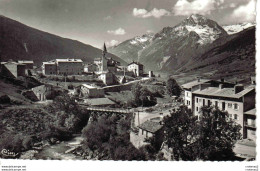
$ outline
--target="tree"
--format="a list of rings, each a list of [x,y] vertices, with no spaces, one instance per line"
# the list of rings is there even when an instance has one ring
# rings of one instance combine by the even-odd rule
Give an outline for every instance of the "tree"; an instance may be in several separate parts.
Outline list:
[[[231,160],[234,156],[233,149],[235,142],[241,138],[241,134],[240,132],[241,126],[236,124],[233,120],[228,120],[228,113],[219,110],[212,107],[202,107],[199,120],[197,120],[197,117],[192,116],[192,112],[185,106],[181,106],[179,109],[172,112],[171,116],[165,117],[164,121],[165,127],[165,141],[169,148],[172,148],[173,152],[173,158],[176,160]]]
[[[174,95],[179,97],[181,93],[181,91],[182,91],[180,86],[178,84],[175,79],[171,78],[169,78],[166,83],[166,89],[169,95],[172,96]]]
[[[54,114],[54,116],[56,119],[54,126],[63,127],[69,130],[70,131],[80,131],[87,123],[89,116],[89,114],[87,110],[83,108],[82,108],[75,102],[75,98],[71,98],[71,97],[65,94],[64,95],[56,97],[53,102],[53,103],[48,106],[48,110],[49,112]]]
[[[228,113],[212,107],[201,107],[201,115],[197,125],[196,123],[195,131],[196,129],[200,135],[197,139],[195,146],[195,148],[197,147],[199,154],[198,158],[206,160],[230,160],[233,155],[233,148],[237,140],[241,139],[242,136],[240,132],[241,126],[234,121],[230,119]]]
[[[193,155],[192,152],[187,149],[188,145],[192,139],[191,135],[193,134],[193,130],[196,119],[192,117],[192,113],[188,108],[184,106],[180,106],[180,108],[176,110],[173,110],[170,116],[166,116],[163,121],[164,123],[165,135],[166,143],[168,147],[173,149],[173,155],[175,160],[181,160],[179,159],[186,160],[192,160]]]
[[[131,144],[130,139],[130,134],[129,134],[131,126],[130,127],[132,116],[130,115],[122,118],[117,116],[102,115],[95,121],[88,125],[82,130],[82,134],[84,139],[83,144],[83,149],[86,153],[91,154],[95,154],[92,156],[96,156],[100,159],[105,160],[145,160],[145,154],[141,151],[137,149]]]
[[[141,87],[140,83],[136,83],[131,87],[131,91],[134,97],[133,101],[135,102],[137,106],[140,106],[142,103],[140,99],[141,92],[142,86]]]
[[[146,88],[141,86],[140,83],[137,83],[133,85],[131,91],[134,97],[134,99],[133,100],[137,107],[138,106],[152,106],[156,104],[156,99],[153,94],[154,93],[152,93]]]
[[[141,91],[139,98],[142,103],[142,106],[152,106],[156,104],[156,99],[153,94],[153,93],[150,92],[147,88],[143,87],[140,91]]]

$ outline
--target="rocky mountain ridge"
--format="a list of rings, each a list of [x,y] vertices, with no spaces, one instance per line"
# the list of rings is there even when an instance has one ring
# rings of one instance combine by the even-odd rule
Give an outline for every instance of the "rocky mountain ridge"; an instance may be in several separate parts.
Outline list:
[[[201,15],[195,14],[190,16],[174,27],[166,27],[157,33],[146,38],[147,35],[140,36],[123,42],[115,47],[110,49],[110,52],[118,56],[129,63],[133,60],[138,61],[144,64],[146,70],[151,70],[169,73],[184,72],[190,70],[194,62],[201,56],[202,56],[213,48],[224,45],[229,41],[236,37],[240,36],[239,32],[252,26],[249,24],[240,24],[239,26],[221,27],[218,23]],[[143,36],[145,41],[135,41],[141,38]],[[235,34],[235,28],[238,33]],[[253,40],[255,38],[249,37]],[[200,65],[197,62],[196,65]],[[233,29],[233,32],[230,30]]]

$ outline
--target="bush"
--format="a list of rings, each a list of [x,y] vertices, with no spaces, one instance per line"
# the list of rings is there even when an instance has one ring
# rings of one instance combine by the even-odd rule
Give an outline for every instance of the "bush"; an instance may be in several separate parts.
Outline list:
[[[82,131],[82,136],[85,138],[83,144],[83,148],[86,154],[90,151],[98,156],[99,159],[106,160],[146,160],[145,154],[141,151],[135,148],[130,142],[130,136],[129,134],[131,121],[131,117],[130,115],[125,118],[122,118],[117,115],[113,115],[111,116],[101,116],[95,121],[85,127]]]
[[[68,84],[68,89],[72,90],[74,87],[71,83],[69,86]]]
[[[171,96],[175,95],[173,96],[177,96],[179,97],[181,93],[181,91],[182,91],[180,86],[178,84],[175,79],[171,78],[169,78],[166,83],[166,88],[169,95]]]
[[[165,142],[168,146],[174,150],[172,152],[175,160],[213,160],[217,161],[222,160],[231,160],[235,156],[232,152],[235,142],[241,138],[241,134],[240,132],[241,126],[237,124],[233,120],[229,121],[228,118],[228,113],[219,110],[212,107],[201,107],[200,120],[193,116],[191,111],[185,106],[181,106],[178,110],[174,110],[171,112],[171,116],[167,116],[164,118],[165,138]]]
[[[10,104],[11,102],[11,98],[10,100],[9,96],[5,95],[2,95],[0,98],[0,104]]]

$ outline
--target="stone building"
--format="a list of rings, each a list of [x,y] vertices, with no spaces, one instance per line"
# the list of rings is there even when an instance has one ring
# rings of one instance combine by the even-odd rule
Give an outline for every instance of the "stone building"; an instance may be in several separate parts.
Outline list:
[[[24,64],[19,63],[11,61],[7,62],[1,62],[1,74],[4,76],[12,78],[16,78],[20,76],[26,76],[25,72],[26,68],[26,65]]]
[[[103,83],[107,85],[111,85],[116,83],[115,75],[111,72],[104,72],[99,75],[99,79],[103,81]]]
[[[134,73],[134,75],[137,76],[142,76],[144,73],[144,66],[141,64],[137,62],[135,62],[133,61],[132,63],[128,64],[127,69],[129,71],[135,72]]]
[[[98,78],[103,81],[104,84],[109,85],[115,84],[117,81],[116,76],[114,75],[116,71],[116,62],[111,62],[114,60],[110,59],[107,59],[106,57],[107,51],[105,43],[104,44],[102,58],[102,60],[99,66],[99,73],[98,71],[99,76]]]
[[[86,84],[83,84],[79,86],[81,95],[85,97],[92,98],[97,98],[104,97],[104,90],[102,88],[96,87]]]
[[[101,69],[102,58],[95,58],[94,61],[94,65],[95,63],[98,67],[98,71],[102,70]]]
[[[42,73],[45,75],[57,75],[57,66],[55,61],[51,61],[47,62],[43,62],[42,69]]]
[[[33,69],[34,63],[33,61],[27,60],[18,60],[18,63],[23,64],[24,64],[26,65],[26,69]]]
[[[103,51],[102,58],[95,58],[94,61],[94,65],[95,63],[98,67],[98,73],[106,72],[108,71],[114,73],[118,72],[117,71],[117,69],[120,64],[121,63],[111,58],[106,57],[107,51],[107,49],[105,44],[104,42]]]
[[[183,88],[184,92],[184,101],[186,106],[190,109],[192,109],[193,108],[192,103],[192,93],[196,90],[198,90],[201,86],[202,88],[206,86],[217,87],[221,84],[222,86],[227,88],[230,87],[234,87],[235,84],[227,82],[226,83],[224,79],[218,80],[220,81],[214,80],[213,80],[197,78],[196,80],[192,81],[182,85],[181,87]]]
[[[84,67],[84,72],[87,73],[92,73],[98,71],[98,66],[95,64],[86,64]]]
[[[138,135],[139,139],[145,144],[146,139],[149,138],[154,137],[155,139],[156,145],[158,149],[161,145],[163,141],[163,124],[162,125],[161,121],[156,121],[148,120],[137,127],[139,128]]]
[[[245,128],[244,134],[247,134],[243,136],[247,137],[249,139],[256,140],[256,108],[254,108],[245,112],[244,113],[244,130]]]
[[[80,59],[56,59],[57,69],[57,73],[60,75],[65,75],[63,74],[70,75],[81,75],[83,71],[83,61]]]
[[[43,62],[42,69],[44,75],[81,75],[83,71],[83,61],[80,59],[58,59],[47,62]]]
[[[246,88],[241,84],[236,85],[222,81],[206,80],[200,80],[198,81],[194,81],[187,84],[183,85],[185,92],[185,104],[192,110],[193,114],[199,118],[200,114],[201,107],[206,106],[213,106],[218,108],[223,111],[227,111],[229,114],[229,118],[233,120],[242,126],[241,132],[244,138],[248,138],[248,135],[252,137],[253,131],[255,131],[252,127],[248,128],[248,123],[254,123],[255,118],[250,111],[255,108],[255,88],[250,86]],[[250,132],[249,129],[253,130]],[[247,120],[251,120],[248,122]]]

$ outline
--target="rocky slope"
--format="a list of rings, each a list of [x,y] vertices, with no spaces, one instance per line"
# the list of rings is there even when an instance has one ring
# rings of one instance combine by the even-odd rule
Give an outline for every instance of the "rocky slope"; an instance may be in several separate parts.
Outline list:
[[[255,74],[255,29],[254,24],[248,23],[226,26],[222,27],[212,20],[200,15],[191,15],[176,26],[163,28],[160,32],[150,36],[147,41],[135,43],[135,47],[130,43],[139,38],[134,38],[126,41],[113,48],[112,52],[128,62],[132,60],[137,60],[145,65],[145,69],[167,73],[204,73],[208,73],[213,76],[215,74],[221,76],[239,76],[239,74]]]
[[[120,56],[120,58],[129,63],[133,61],[138,61],[139,59],[139,51],[140,51],[145,48],[146,48],[146,46],[150,44],[154,34],[150,33],[148,34],[143,34],[145,35],[135,37],[131,39],[125,41],[114,47],[109,48],[109,52],[116,55],[116,56]]]
[[[206,45],[213,43],[217,39],[228,35],[224,29],[215,22],[203,16],[195,14],[197,15],[192,15],[184,20],[179,24],[173,27],[164,27],[161,31],[150,37],[144,44],[133,47],[130,42],[137,38],[135,38],[124,42],[113,48],[110,52],[117,55],[126,61],[137,60],[145,65],[146,70],[155,70],[172,71],[176,70],[186,63],[194,56],[201,53]],[[122,58],[121,54],[127,51],[129,46],[131,46],[131,53],[124,54]]]
[[[209,50],[201,55],[194,57],[192,61],[190,61],[178,69],[178,72],[188,72],[193,73],[191,72],[207,73],[207,72],[211,73],[211,76],[217,77],[217,75],[224,77],[240,77],[243,75],[254,75],[255,73],[256,54],[255,43],[255,28],[254,26],[235,34],[233,34],[227,37],[223,37],[219,39],[213,44],[205,48]]]
[[[46,61],[57,58],[81,58],[85,62],[93,62],[93,59],[102,55],[102,51],[101,50],[74,40],[64,38],[35,29],[27,26],[14,20],[8,18],[0,15],[0,52],[1,60],[5,61],[9,59],[18,60],[26,59],[27,60],[34,60],[37,65],[41,65],[41,62]],[[126,63],[123,60],[114,55],[110,54],[108,56],[113,58],[124,64]]]

